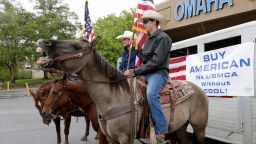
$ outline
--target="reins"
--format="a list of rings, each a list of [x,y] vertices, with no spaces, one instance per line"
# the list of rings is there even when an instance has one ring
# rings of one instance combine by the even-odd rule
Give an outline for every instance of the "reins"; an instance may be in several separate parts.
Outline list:
[[[126,77],[118,80],[112,81],[97,81],[95,80],[83,79],[90,82],[98,83],[102,83],[109,84],[118,83],[123,81],[127,79]]]
[[[58,101],[56,101],[49,109],[49,113],[53,118],[54,119],[60,115],[58,115],[59,113],[58,112],[55,114],[54,115],[53,108],[57,107],[56,106]],[[59,93],[62,92],[65,86],[61,85],[61,89],[57,91],[58,96],[58,100],[61,94]],[[55,82],[55,84],[56,84],[56,83]]]
[[[76,107],[75,109],[68,112],[67,113],[69,114],[77,110],[79,110],[83,112],[84,114],[84,110],[81,108],[83,108],[91,104],[92,103],[94,102],[91,100],[84,104],[85,105],[79,106],[73,103],[70,97],[69,96],[69,101],[71,104],[72,105]],[[58,98],[59,98],[61,94],[59,93],[63,91],[65,87],[65,83],[68,76],[66,74],[63,78],[64,82],[63,80],[63,84],[59,84],[61,85],[61,89],[57,92],[58,94]],[[58,116],[59,112],[58,111],[55,115],[53,112],[53,108],[57,107],[56,106],[57,100],[52,106],[51,108],[50,106],[50,112],[49,112],[52,117],[55,118]]]
[[[90,82],[99,83],[112,84],[121,82],[127,79],[127,77],[125,77],[117,80],[103,81],[100,80],[96,81],[98,80],[83,79],[84,80]],[[44,69],[46,70],[50,73],[53,74],[53,73],[58,75],[61,76],[67,75],[68,78],[69,76],[69,74],[65,73],[62,71],[56,70],[58,69],[51,68],[49,69]]]
[[[76,107],[78,107],[76,109],[69,112],[70,113],[75,112],[73,111],[79,110],[83,112],[84,113],[85,112],[82,108],[86,107],[94,102],[91,100],[84,104],[85,105],[79,106],[72,102],[71,98],[69,96],[69,99],[70,103]]]
[[[57,57],[54,59],[52,60],[55,61],[60,62],[65,61],[71,59],[81,58],[82,57],[87,54],[91,52],[91,50],[88,50],[83,52],[72,54],[62,55]]]

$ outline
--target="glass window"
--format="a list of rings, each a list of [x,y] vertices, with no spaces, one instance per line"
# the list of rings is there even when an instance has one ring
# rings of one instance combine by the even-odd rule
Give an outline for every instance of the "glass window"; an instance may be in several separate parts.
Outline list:
[[[206,43],[205,46],[205,51],[208,51],[217,49],[226,47],[234,45],[241,44],[241,36],[237,36],[235,37],[229,38],[213,42],[209,43]]]
[[[188,55],[192,54],[196,54],[197,52],[197,46],[192,46],[184,48],[177,50],[171,51],[170,54],[170,58],[173,58],[187,55],[188,53]]]

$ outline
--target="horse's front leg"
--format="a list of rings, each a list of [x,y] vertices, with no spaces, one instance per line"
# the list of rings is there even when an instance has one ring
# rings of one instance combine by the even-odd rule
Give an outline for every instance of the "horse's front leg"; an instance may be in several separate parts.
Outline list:
[[[84,116],[86,124],[86,128],[84,136],[81,138],[81,141],[87,141],[87,138],[89,134],[90,126],[90,121],[87,114],[84,115]]]
[[[57,135],[57,144],[60,144],[61,143],[61,139],[60,128],[61,130],[60,125],[60,119],[61,118],[57,117],[54,119],[53,120],[55,124],[56,131]]]
[[[69,114],[65,116],[65,122],[64,120],[65,129],[64,127],[65,140],[65,144],[69,144],[68,138],[70,126],[71,120],[71,115]]]

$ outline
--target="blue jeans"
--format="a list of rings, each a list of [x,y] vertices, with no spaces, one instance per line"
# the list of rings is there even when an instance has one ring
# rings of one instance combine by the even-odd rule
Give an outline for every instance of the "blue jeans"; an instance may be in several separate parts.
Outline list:
[[[166,134],[168,131],[168,127],[167,122],[164,116],[160,100],[160,96],[159,94],[163,87],[166,82],[167,82],[168,78],[167,76],[157,73],[149,73],[151,74],[146,74],[145,76],[147,80],[147,89],[146,93],[147,95],[147,99],[150,109],[152,119],[155,129],[155,131],[157,135],[162,134]]]

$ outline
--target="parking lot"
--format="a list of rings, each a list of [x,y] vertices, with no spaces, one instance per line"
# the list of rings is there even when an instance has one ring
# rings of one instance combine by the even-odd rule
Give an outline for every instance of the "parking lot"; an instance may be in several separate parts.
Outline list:
[[[48,126],[43,124],[40,116],[34,105],[32,97],[27,96],[25,89],[17,89],[16,91],[9,94],[6,94],[5,90],[0,90],[0,144],[57,144],[56,139],[57,140],[56,136],[55,127],[53,123]],[[80,144],[79,143],[83,144],[84,142],[80,141],[80,138],[84,135],[85,126],[84,117],[79,118],[73,117],[72,120],[69,139],[70,143]],[[88,138],[88,143],[98,143],[94,138],[96,133],[91,129],[90,134]],[[63,123],[61,126],[62,136],[62,142],[64,143]]]

